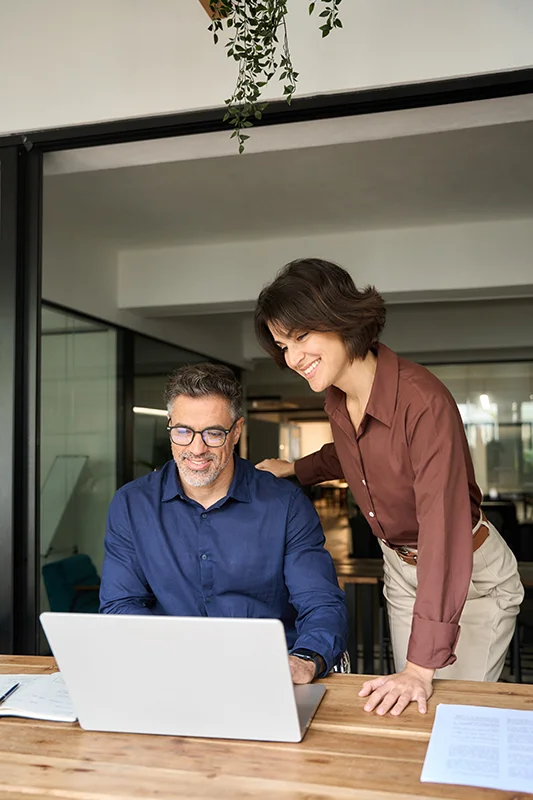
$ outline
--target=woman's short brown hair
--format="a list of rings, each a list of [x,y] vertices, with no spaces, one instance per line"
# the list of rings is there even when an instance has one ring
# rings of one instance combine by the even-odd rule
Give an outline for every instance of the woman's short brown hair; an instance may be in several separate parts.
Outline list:
[[[343,339],[350,360],[365,358],[369,350],[378,340],[385,323],[386,312],[383,297],[370,285],[359,292],[348,272],[336,264],[316,258],[306,258],[290,262],[281,269],[274,280],[260,292],[255,311],[255,329],[258,340],[263,349],[282,367],[286,366],[283,352],[276,344],[268,327],[269,323],[287,334],[312,331],[335,332]]]

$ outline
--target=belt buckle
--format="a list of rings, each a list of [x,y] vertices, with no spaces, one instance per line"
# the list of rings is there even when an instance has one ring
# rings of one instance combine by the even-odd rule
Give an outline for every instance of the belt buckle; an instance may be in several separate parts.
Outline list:
[[[401,546],[397,548],[398,553],[399,553],[404,556],[408,556],[408,557],[412,558],[415,564],[417,563],[417,553],[416,553],[412,551],[407,547],[405,546]]]

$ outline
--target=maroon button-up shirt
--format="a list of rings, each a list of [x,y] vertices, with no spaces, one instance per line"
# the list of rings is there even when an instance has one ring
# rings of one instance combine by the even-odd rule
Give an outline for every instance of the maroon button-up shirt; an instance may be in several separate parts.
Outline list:
[[[334,386],[327,389],[325,407],[333,432],[334,443],[325,445],[321,450],[296,462],[294,471],[302,484],[314,484],[326,480],[344,477],[375,535],[394,547],[404,545],[418,550],[417,572],[418,584],[407,659],[423,667],[439,669],[456,661],[454,653],[459,634],[459,620],[468,592],[473,563],[472,529],[480,519],[481,491],[477,485],[462,420],[455,401],[444,385],[428,369],[399,357],[382,343],[377,349],[377,367],[369,400],[359,428],[355,431],[347,411],[345,394]]]

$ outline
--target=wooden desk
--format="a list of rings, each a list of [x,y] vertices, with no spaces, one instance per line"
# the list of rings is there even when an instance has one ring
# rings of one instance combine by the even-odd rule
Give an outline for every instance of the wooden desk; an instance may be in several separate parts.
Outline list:
[[[335,559],[334,563],[340,585],[343,589],[345,584],[350,582],[362,584],[366,582],[373,583],[375,579],[379,580],[383,578],[383,561],[380,559],[372,559],[350,558],[347,557],[342,559]],[[521,579],[525,587],[529,588],[533,588],[533,562],[518,562],[518,568]]]
[[[325,680],[328,691],[302,744],[265,743],[90,732],[82,731],[77,724],[62,724],[11,718],[0,719],[0,800],[123,800],[153,798],[160,800],[193,799],[242,800],[256,797],[271,800],[407,800],[411,798],[446,798],[458,800],[490,800],[494,798],[517,798],[515,794],[475,788],[421,784],[419,780],[436,706],[440,702],[533,709],[533,686],[438,681],[428,714],[422,717],[412,705],[399,719],[364,713],[361,700],[356,696],[364,678],[354,675],[332,675]],[[0,672],[49,672],[56,668],[51,658],[0,657]]]
[[[346,557],[342,559],[335,559],[334,563],[340,587],[344,589],[347,583],[363,584],[368,583],[374,584],[383,579],[384,567],[382,558],[373,559],[351,558]]]

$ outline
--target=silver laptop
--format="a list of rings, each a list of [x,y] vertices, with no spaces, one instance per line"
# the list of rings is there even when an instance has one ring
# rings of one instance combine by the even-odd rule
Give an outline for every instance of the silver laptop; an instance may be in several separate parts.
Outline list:
[[[258,619],[81,614],[45,612],[39,618],[69,691],[81,726],[88,730],[293,742],[301,740],[325,692],[324,685],[292,686],[284,629],[280,620]]]

